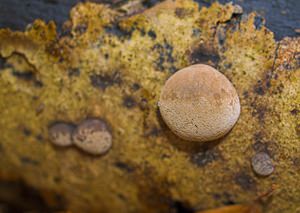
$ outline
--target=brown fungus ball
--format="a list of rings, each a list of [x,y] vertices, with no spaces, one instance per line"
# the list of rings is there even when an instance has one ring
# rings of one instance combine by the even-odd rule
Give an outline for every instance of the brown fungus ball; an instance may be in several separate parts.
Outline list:
[[[70,146],[72,143],[72,131],[74,130],[74,126],[70,124],[64,123],[57,123],[49,127],[49,134],[51,142],[56,145],[61,146]]]
[[[97,119],[87,119],[80,123],[73,133],[72,136],[74,144],[78,147],[84,151],[91,154],[98,155],[103,154],[109,150],[111,148],[112,144],[112,137],[105,122],[103,120]]]
[[[238,119],[240,112],[240,104],[238,95],[235,89],[229,80],[221,73],[212,67],[204,64],[196,64],[178,71],[167,80],[162,90],[159,102],[159,109],[164,120],[171,130],[177,135],[183,139],[190,141],[199,141],[197,142],[211,141],[220,138],[230,131]]]

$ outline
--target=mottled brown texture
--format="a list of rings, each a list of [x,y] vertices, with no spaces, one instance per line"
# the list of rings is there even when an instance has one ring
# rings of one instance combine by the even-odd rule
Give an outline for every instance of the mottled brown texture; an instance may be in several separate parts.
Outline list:
[[[112,144],[112,137],[110,132],[109,131],[105,122],[99,119],[88,119],[81,122],[74,131],[72,135],[72,138],[75,145],[84,151],[90,154],[96,155],[100,155],[105,153],[111,148]]]
[[[61,146],[70,146],[72,143],[72,131],[74,130],[74,126],[73,126],[69,124],[61,123],[57,123],[53,125],[49,128],[49,134],[51,142],[56,145]]]
[[[267,153],[261,152],[259,152],[253,156],[251,160],[251,164],[255,173],[261,176],[267,176],[273,173],[274,169],[274,167],[272,161],[270,157]]]

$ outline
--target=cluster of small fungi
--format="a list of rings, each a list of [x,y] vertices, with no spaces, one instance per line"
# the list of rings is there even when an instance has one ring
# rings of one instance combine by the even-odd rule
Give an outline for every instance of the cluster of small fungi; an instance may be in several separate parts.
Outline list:
[[[74,145],[87,153],[95,155],[100,155],[105,153],[111,148],[112,144],[112,136],[106,124],[102,119],[87,119],[81,122],[77,127],[72,124],[62,122],[51,125],[49,129],[49,135],[52,143],[58,146],[64,147]]]

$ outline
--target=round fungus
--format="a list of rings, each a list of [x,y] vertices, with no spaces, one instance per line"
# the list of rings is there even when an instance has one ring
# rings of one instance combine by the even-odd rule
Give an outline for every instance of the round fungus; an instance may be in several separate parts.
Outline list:
[[[162,116],[165,122],[174,133],[183,139],[190,141],[195,141],[199,142],[210,141],[217,139],[227,134],[237,121],[240,114],[240,104],[238,95],[235,89],[229,80],[221,73],[212,67],[204,64],[196,64],[180,70],[170,77],[166,82],[162,90],[158,105]]]
[[[70,146],[72,143],[72,131],[74,130],[74,126],[70,124],[64,123],[58,123],[51,125],[49,129],[49,134],[51,142],[56,145],[61,146]]]
[[[272,161],[270,157],[267,153],[261,152],[254,155],[251,160],[252,167],[255,173],[262,176],[267,176],[274,172],[274,167]]]
[[[103,120],[97,119],[86,119],[78,125],[76,129],[73,132],[72,136],[74,144],[81,149],[91,154],[98,155],[103,154],[109,150],[111,148],[112,144],[112,136],[106,124]]]

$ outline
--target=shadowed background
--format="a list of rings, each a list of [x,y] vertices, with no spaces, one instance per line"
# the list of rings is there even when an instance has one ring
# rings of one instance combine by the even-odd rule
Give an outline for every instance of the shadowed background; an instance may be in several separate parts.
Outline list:
[[[7,27],[16,30],[24,30],[27,24],[32,23],[35,19],[39,18],[47,21],[54,20],[60,27],[64,21],[68,19],[69,11],[76,3],[81,2],[80,0],[23,0],[25,1],[17,0],[0,0],[0,28],[4,28]],[[300,29],[300,18],[299,14],[300,8],[300,0],[263,0],[265,1],[257,0],[233,0],[233,3],[241,5],[246,12],[255,11],[266,19],[266,25],[271,31],[275,32],[275,38],[278,40],[286,36],[291,36],[293,37],[297,35],[296,29]],[[128,2],[128,0],[90,0],[94,2],[107,3],[116,6],[120,4]],[[150,7],[161,1],[157,0],[144,0],[143,3],[145,7]],[[215,1],[211,0],[195,0],[202,6],[208,6]],[[219,0],[219,2],[224,3],[231,2],[230,0]]]

